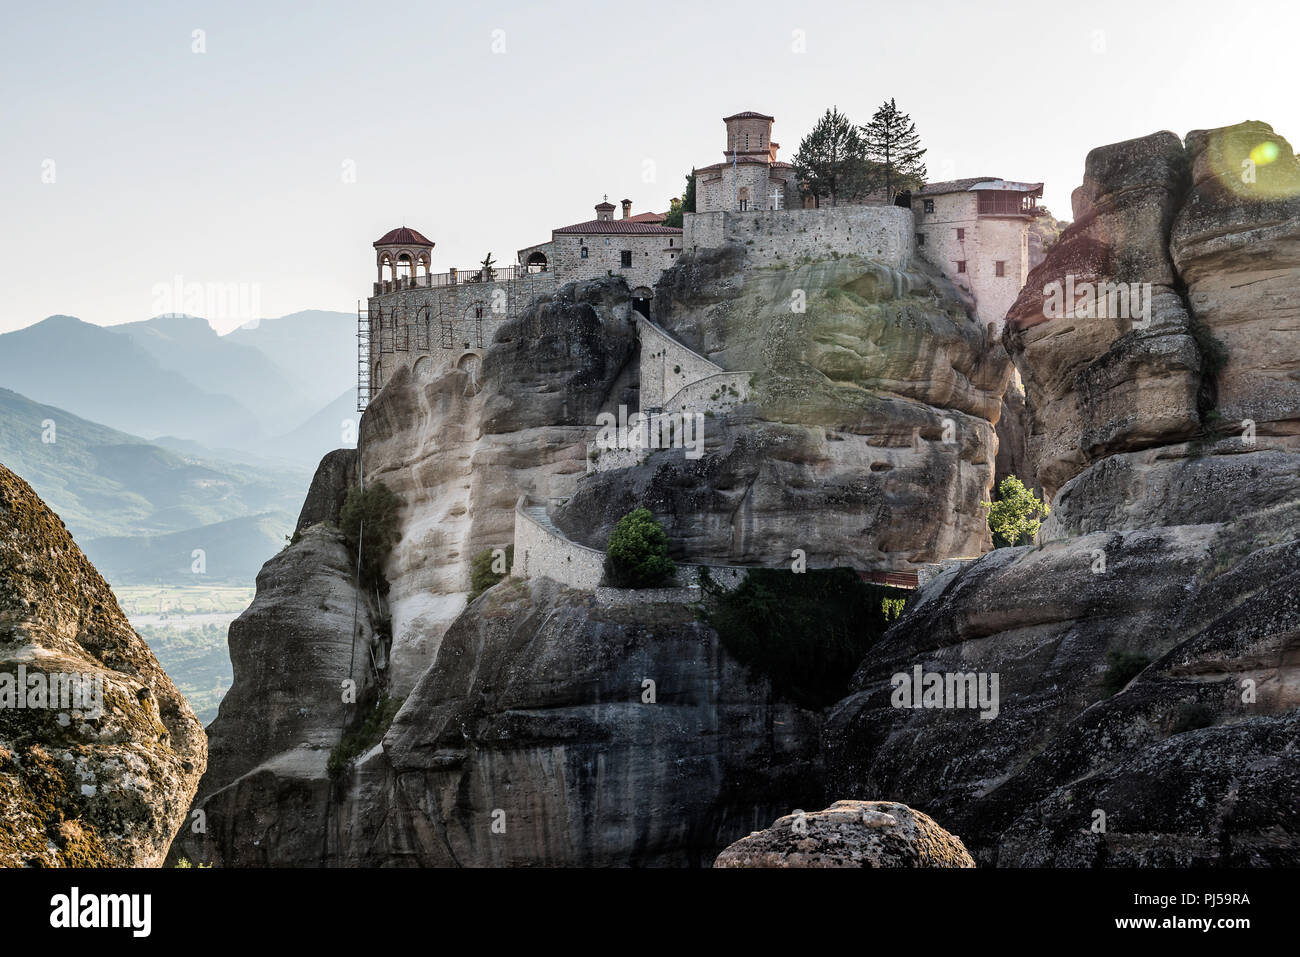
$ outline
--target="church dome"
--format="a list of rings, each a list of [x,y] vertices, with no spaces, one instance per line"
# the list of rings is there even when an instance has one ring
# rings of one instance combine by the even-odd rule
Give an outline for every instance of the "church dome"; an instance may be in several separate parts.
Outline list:
[[[403,226],[392,230],[387,233],[373,244],[376,247],[387,245],[430,246],[435,244],[417,231],[408,227]]]

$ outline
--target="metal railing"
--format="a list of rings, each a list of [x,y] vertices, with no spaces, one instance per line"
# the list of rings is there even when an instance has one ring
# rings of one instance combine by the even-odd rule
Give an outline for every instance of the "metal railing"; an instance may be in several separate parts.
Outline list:
[[[456,269],[441,273],[403,277],[373,283],[373,296],[409,289],[442,287],[455,285],[510,282],[538,277],[550,277],[551,273],[545,269],[540,270],[524,265],[495,266],[490,272],[479,267],[464,270]]]

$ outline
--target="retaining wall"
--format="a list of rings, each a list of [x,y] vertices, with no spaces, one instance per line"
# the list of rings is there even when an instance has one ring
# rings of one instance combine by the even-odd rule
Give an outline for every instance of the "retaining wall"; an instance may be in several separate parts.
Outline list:
[[[717,211],[685,214],[683,244],[688,251],[737,243],[748,248],[748,266],[791,265],[801,258],[822,259],[834,253],[859,256],[899,268],[907,268],[915,253],[915,228],[911,211],[895,206],[850,205],[830,208],[745,211]]]

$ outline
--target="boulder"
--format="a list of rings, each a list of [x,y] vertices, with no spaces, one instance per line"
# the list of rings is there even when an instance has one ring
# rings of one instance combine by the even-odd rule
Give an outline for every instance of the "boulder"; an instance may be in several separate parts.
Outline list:
[[[124,616],[108,584],[88,561],[59,520],[24,481],[0,465],[0,817],[0,867],[152,867],[160,865],[173,837],[182,825],[206,762],[206,740],[193,711]],[[55,680],[77,679],[78,694],[59,695]]]
[[[897,802],[842,800],[819,812],[797,812],[781,817],[767,830],[755,832],[726,848],[714,861],[714,868],[828,868],[943,867],[972,868],[976,865],[959,837],[945,831],[929,816]]]

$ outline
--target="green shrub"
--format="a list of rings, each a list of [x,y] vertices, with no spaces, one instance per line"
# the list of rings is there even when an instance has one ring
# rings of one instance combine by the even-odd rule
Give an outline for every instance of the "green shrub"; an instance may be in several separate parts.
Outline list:
[[[331,780],[336,784],[340,783],[353,761],[379,743],[405,699],[380,696],[374,702],[360,726],[346,732],[337,746],[333,749],[327,764],[327,772]]]
[[[513,544],[505,546],[503,560],[504,570],[499,572],[494,570],[494,548],[485,549],[476,554],[471,561],[470,575],[471,587],[467,601],[472,602],[484,592],[502,580],[508,575],[513,563]]]
[[[383,484],[377,482],[369,484],[363,491],[358,485],[350,489],[340,512],[339,527],[355,560],[359,541],[362,549],[361,562],[362,583],[367,587],[379,587],[381,591],[388,591],[382,572],[383,565],[400,536],[398,516],[401,499]]]
[[[1109,651],[1107,655],[1108,667],[1103,679],[1103,690],[1105,697],[1110,697],[1122,690],[1132,679],[1150,664],[1149,657],[1140,653],[1125,651]]]
[[[609,539],[606,551],[605,572],[608,584],[618,588],[651,588],[663,585],[672,579],[676,570],[674,563],[668,558],[668,542],[666,532],[648,509],[638,508],[619,519]]]
[[[886,620],[891,622],[899,618],[905,606],[906,600],[902,598],[893,599],[885,597],[882,601],[882,611]]]
[[[821,709],[846,696],[850,679],[868,650],[889,626],[886,607],[901,607],[909,592],[862,581],[855,571],[842,569],[812,569],[798,574],[782,569],[752,569],[738,587],[728,593],[700,578],[708,593],[704,619],[716,630],[726,651],[753,671],[769,679],[776,694],[806,707]]]
[[[1188,731],[1208,727],[1214,724],[1215,716],[1213,711],[1207,706],[1198,702],[1187,702],[1180,706],[1172,726],[1171,734],[1179,734]]]
[[[1050,505],[1040,500],[1016,476],[1008,476],[998,485],[998,497],[996,501],[981,503],[982,507],[989,509],[988,522],[992,535],[994,547],[1004,547],[1032,544],[1041,524],[1041,519],[1050,514]]]

